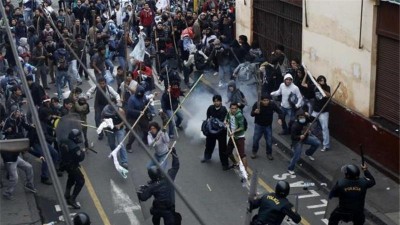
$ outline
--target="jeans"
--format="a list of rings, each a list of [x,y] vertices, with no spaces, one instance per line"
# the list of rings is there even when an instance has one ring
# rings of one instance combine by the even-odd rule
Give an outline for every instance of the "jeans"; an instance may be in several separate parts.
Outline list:
[[[263,134],[266,141],[266,152],[267,154],[271,154],[272,152],[272,129],[271,125],[269,126],[263,126],[256,124],[255,123],[254,128],[253,142],[252,151],[253,153],[257,153],[258,151],[259,146],[259,142]]]
[[[225,83],[225,76],[228,76],[230,80],[231,73],[232,75],[231,66],[229,65],[219,65],[218,72],[219,75],[219,79],[221,83]]]
[[[59,163],[59,155],[57,151],[57,150],[53,149],[55,148],[49,144],[47,144],[48,148],[52,158],[53,162],[55,166]],[[32,147],[30,153],[33,155],[38,156],[44,156],[42,147],[41,147],[40,143],[35,143]],[[49,173],[48,166],[46,161],[43,161],[41,167],[41,178],[44,179],[48,179],[49,177]]]
[[[120,66],[124,69],[124,68],[127,69],[126,66],[127,65],[126,62],[125,57],[122,56],[118,56],[117,58]]]
[[[81,80],[78,70],[77,64],[77,60],[72,60],[70,64],[68,70],[69,75],[70,73],[70,77],[72,77],[74,81],[78,82],[82,82],[82,78]]]
[[[68,83],[69,89],[71,90],[73,89],[72,85],[71,78],[68,73],[68,71],[57,70],[56,73],[56,84],[58,97],[61,101],[63,99],[62,90],[64,82],[64,81]]]
[[[26,22],[26,26],[28,26],[32,25],[32,20],[31,22],[33,14],[33,13],[32,9],[28,8],[30,9],[24,9],[23,14],[24,21]]]
[[[18,181],[18,172],[17,168],[19,168],[24,171],[24,172],[26,176],[26,185],[31,186],[29,187],[34,187],[33,182],[33,169],[31,164],[24,160],[19,156],[18,157],[16,162],[9,162],[5,163],[5,165],[9,175],[9,180],[8,185],[3,193],[3,195],[11,196],[14,191]]]
[[[173,136],[174,134],[174,126],[179,127],[181,124],[183,120],[183,116],[181,112],[178,110],[175,115],[177,117],[176,121],[174,118],[170,119],[173,120],[168,124],[169,128],[169,136]],[[174,112],[171,110],[166,110],[166,114],[167,114],[169,118],[171,118]]]
[[[167,171],[168,161],[167,156],[168,158],[168,154],[167,153],[160,156],[156,154],[153,155],[154,157],[160,165],[160,168],[165,171]],[[148,169],[153,166],[156,166],[156,163],[152,160],[150,160],[147,165],[147,169]]]
[[[318,118],[320,124],[322,129],[323,141],[323,147],[328,148],[330,148],[330,137],[328,125],[329,119],[329,112],[322,112]],[[312,116],[316,117],[318,113],[314,111],[312,114]]]
[[[288,170],[294,170],[295,165],[300,158],[302,150],[303,144],[311,145],[310,146],[310,148],[306,150],[305,154],[308,156],[312,156],[317,149],[320,145],[320,142],[318,138],[311,134],[309,134],[309,136],[302,141],[297,142],[293,147],[294,153],[294,154],[292,158],[288,167]]]
[[[110,71],[112,75],[113,74],[114,68],[113,62],[112,62],[111,58],[109,58],[105,60],[106,68],[107,66]]]
[[[95,109],[95,123],[96,127],[100,127],[98,126],[100,125],[102,121],[101,120],[101,115],[103,108],[104,110],[105,105],[101,105],[99,106],[95,106],[94,111]],[[102,133],[98,136],[102,136],[103,135],[103,131]]]
[[[42,66],[37,66],[36,76],[37,80],[36,78],[36,83],[40,84],[40,79],[42,83],[42,85],[44,88],[48,88],[47,77],[47,76],[49,72],[46,65],[40,65]]]
[[[118,130],[113,130],[113,133],[109,132],[105,132],[106,135],[108,140],[108,143],[111,149],[111,151],[115,149],[117,146],[117,144],[121,143],[122,145],[122,146],[119,152],[120,159],[120,163],[128,163],[127,156],[127,152],[125,146],[122,142],[125,136],[125,129],[122,129]]]
[[[293,122],[295,119],[295,110],[291,108],[285,108],[281,106],[281,109],[283,113],[283,117],[282,126],[283,132],[289,134],[291,130],[291,126]],[[289,124],[286,123],[286,116],[290,117],[289,118]]]

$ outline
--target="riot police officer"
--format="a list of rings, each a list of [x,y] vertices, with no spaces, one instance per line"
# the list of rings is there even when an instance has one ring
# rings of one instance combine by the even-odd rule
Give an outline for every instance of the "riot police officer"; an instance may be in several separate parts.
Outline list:
[[[155,196],[153,202],[150,212],[153,216],[152,221],[154,225],[159,225],[162,217],[165,225],[175,225],[180,224],[181,218],[180,214],[175,211],[175,191],[173,185],[169,183],[167,179],[163,176],[160,170],[157,166],[151,166],[148,170],[148,174],[151,179],[148,183],[148,185],[143,185],[137,193],[138,197],[140,201],[144,201],[148,200],[151,196]],[[179,160],[175,148],[172,151],[172,166],[167,172],[171,179],[174,180],[176,176],[179,169]]]
[[[366,164],[360,166],[364,172],[365,177],[360,178],[360,171],[358,167],[354,164],[350,164],[342,167],[342,171],[345,175],[345,178],[339,179],[329,194],[329,198],[338,197],[339,199],[339,203],[338,207],[334,210],[330,216],[329,221],[329,225],[337,225],[341,221],[349,222],[353,221],[354,225],[360,225],[364,224],[365,219],[364,210],[364,206],[366,193],[367,189],[373,187],[375,184],[375,179],[368,170]]]
[[[289,183],[285,181],[278,181],[278,182],[275,188],[275,193],[270,193],[256,198],[250,202],[250,209],[259,208],[258,214],[254,216],[252,220],[251,225],[280,225],[286,215],[290,217],[295,223],[299,223],[301,220],[301,216],[296,212],[292,211],[292,205],[286,197],[289,193],[290,189]]]
[[[77,213],[73,218],[73,221],[74,225],[90,225],[91,223],[90,218],[87,213],[82,212]]]
[[[80,166],[80,162],[84,160],[85,155],[78,145],[80,143],[82,143],[82,134],[80,130],[76,129],[72,129],[68,135],[68,139],[61,140],[60,142],[61,156],[62,160],[60,164],[60,169],[65,170],[68,174],[68,176],[65,193],[64,195],[69,205],[76,209],[80,208],[76,201],[76,198],[80,192],[84,185],[85,181],[84,177],[82,173],[79,168]],[[71,190],[74,185],[73,191],[71,196]]]

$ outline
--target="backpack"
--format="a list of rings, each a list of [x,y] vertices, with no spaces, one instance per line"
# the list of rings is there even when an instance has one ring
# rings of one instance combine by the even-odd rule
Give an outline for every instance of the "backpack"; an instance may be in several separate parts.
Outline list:
[[[223,130],[225,130],[225,124],[216,118],[212,117],[210,119],[203,121],[201,129],[204,135],[207,136],[216,135],[220,134]]]
[[[194,53],[194,64],[197,70],[204,70],[207,66],[207,62],[202,54],[199,53],[199,51],[196,51],[195,55]]]
[[[296,94],[292,92],[289,94],[288,101],[289,103],[292,108],[295,108],[297,103],[298,103],[298,99]]]

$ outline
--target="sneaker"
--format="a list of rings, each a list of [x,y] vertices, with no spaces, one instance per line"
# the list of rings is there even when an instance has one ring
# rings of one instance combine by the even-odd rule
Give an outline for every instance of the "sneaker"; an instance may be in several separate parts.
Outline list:
[[[126,169],[128,170],[128,164],[126,163],[121,163],[121,166]]]
[[[170,140],[171,139],[174,139],[174,135],[169,135]]]
[[[98,140],[102,140],[103,139],[103,135],[98,135]]]
[[[218,85],[218,87],[223,87],[224,85],[222,81],[220,81]]]
[[[253,152],[251,156],[252,159],[254,159],[258,157],[257,154],[258,153]]]
[[[79,204],[74,200],[76,199],[70,198],[68,199],[67,200],[67,204],[71,206],[75,209],[80,209],[81,208]]]
[[[290,175],[294,175],[296,173],[292,170],[288,170],[288,172]]]
[[[328,151],[330,149],[328,147],[324,147],[320,150],[323,152]]]
[[[210,160],[210,159],[203,158],[201,161],[201,163],[204,163]]]
[[[4,199],[9,200],[13,200],[13,196],[10,194],[3,193],[2,195]]]
[[[218,74],[220,73],[217,72],[213,73],[213,76],[218,76]]]
[[[132,148],[127,148],[127,152],[129,153],[133,153],[133,152]]]
[[[273,160],[274,159],[272,155],[273,154],[267,154],[267,158],[270,160]]]
[[[52,185],[53,183],[48,179],[50,178],[41,178],[41,183],[47,185]]]
[[[33,185],[26,184],[24,187],[27,191],[29,191],[33,193],[36,193],[37,191],[37,189],[33,187]]]
[[[308,160],[314,161],[315,159],[313,156],[309,155],[306,156],[310,159]]]

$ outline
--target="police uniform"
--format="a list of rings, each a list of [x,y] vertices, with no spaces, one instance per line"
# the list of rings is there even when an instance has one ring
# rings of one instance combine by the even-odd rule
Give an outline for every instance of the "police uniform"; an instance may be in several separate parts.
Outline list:
[[[301,219],[299,215],[291,210],[293,205],[289,202],[287,198],[283,198],[278,196],[274,193],[269,193],[271,194],[266,194],[260,198],[255,200],[251,204],[253,208],[259,208],[258,214],[253,219],[251,225],[275,225],[281,224],[285,216],[288,215],[294,222],[298,223]]]
[[[339,205],[332,213],[329,219],[329,225],[337,225],[341,221],[350,222],[348,221],[353,221],[354,225],[360,225],[364,224],[365,219],[364,210],[364,206],[366,193],[367,189],[375,185],[375,181],[374,178],[368,170],[365,170],[364,173],[365,177],[352,179],[347,177],[339,180],[337,182],[333,188],[330,193],[329,198],[335,197],[339,197]]]
[[[154,195],[153,205],[149,212],[153,215],[152,221],[154,225],[159,225],[162,217],[165,225],[171,225],[180,224],[180,221],[177,221],[176,216],[180,217],[179,213],[175,213],[175,191],[173,185],[169,183],[166,178],[161,177],[161,172],[154,166],[158,172],[157,173],[156,177],[152,177],[150,170],[152,170],[152,168],[149,169],[149,175],[152,179],[148,185],[142,186],[140,190],[137,193],[140,201],[145,201]],[[172,166],[167,172],[171,179],[174,180],[179,169],[179,160],[174,150],[172,154],[173,158],[172,162]]]
[[[68,173],[68,177],[66,186],[65,195],[64,195],[66,199],[68,204],[72,206],[76,209],[78,209],[81,207],[75,202],[76,198],[80,192],[84,185],[85,181],[84,177],[82,173],[79,168],[80,166],[80,162],[84,160],[85,156],[84,152],[82,152],[78,144],[82,141],[75,139],[82,135],[81,132],[75,129],[70,132],[68,139],[61,140],[60,146],[61,152],[62,160],[60,164],[60,170],[64,170]],[[71,134],[75,130],[79,133],[74,133],[74,138]],[[71,190],[74,185],[73,191],[71,196]]]

